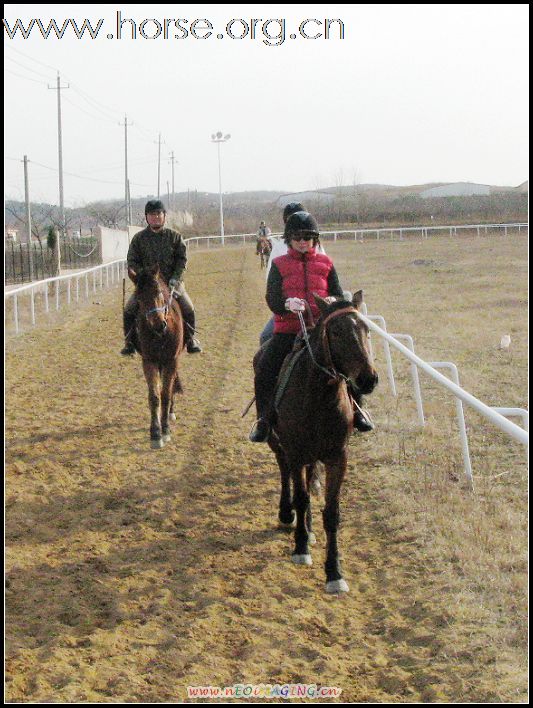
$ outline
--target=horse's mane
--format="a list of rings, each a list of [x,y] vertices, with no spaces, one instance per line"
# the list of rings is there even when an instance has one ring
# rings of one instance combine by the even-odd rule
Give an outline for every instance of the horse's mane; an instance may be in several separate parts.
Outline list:
[[[324,319],[330,314],[338,310],[343,309],[352,305],[350,301],[344,299],[344,298],[340,298],[328,305],[327,311],[323,314],[321,313],[313,328],[309,332],[311,342],[315,342],[318,336],[318,332],[320,331],[320,326]]]
[[[138,274],[136,282],[136,286],[138,291],[144,290],[148,286],[157,283],[165,287],[165,283],[158,272],[154,273],[151,269],[142,269]]]

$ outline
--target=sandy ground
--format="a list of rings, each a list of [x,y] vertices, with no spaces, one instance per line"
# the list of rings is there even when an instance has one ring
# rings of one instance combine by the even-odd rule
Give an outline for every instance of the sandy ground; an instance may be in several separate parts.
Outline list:
[[[481,626],[466,620],[452,588],[439,578],[428,544],[392,521],[384,486],[395,460],[373,457],[371,437],[352,438],[349,477],[343,493],[340,545],[351,593],[341,598],[324,594],[323,541],[318,502],[314,502],[318,540],[311,569],[290,564],[291,538],[277,528],[278,474],[268,447],[247,443],[252,414],[243,420],[239,415],[252,394],[251,359],[267,313],[262,301],[264,279],[251,248],[231,255],[193,254],[187,288],[196,303],[204,355],[183,357],[182,378],[186,393],[178,401],[173,440],[160,452],[149,449],[147,392],[138,357],[127,361],[118,357],[122,295],[118,288],[98,297],[99,305],[91,305],[10,340],[7,347],[6,423],[7,451],[7,645],[7,700],[13,702],[187,702],[186,686],[305,683],[343,688],[339,700],[354,702],[524,701],[524,682],[516,680],[515,658],[485,652]]]

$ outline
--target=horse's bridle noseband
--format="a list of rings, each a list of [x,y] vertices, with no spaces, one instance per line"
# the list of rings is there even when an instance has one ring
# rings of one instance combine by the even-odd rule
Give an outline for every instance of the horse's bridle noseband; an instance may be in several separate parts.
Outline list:
[[[172,301],[173,295],[176,289],[173,287],[170,292],[169,300],[166,304],[161,307],[156,307],[149,310],[144,313],[147,320],[150,315],[157,312],[165,312],[164,323],[164,327],[163,332],[166,331],[167,326],[167,319],[170,308]]]

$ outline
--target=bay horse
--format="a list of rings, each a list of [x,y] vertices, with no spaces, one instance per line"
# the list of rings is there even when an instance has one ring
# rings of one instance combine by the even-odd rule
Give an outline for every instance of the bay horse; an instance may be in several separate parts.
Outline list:
[[[267,266],[268,258],[272,250],[272,245],[269,239],[265,237],[260,237],[257,242],[256,250],[256,254],[260,256],[260,268],[263,269]]]
[[[343,577],[338,555],[337,534],[340,521],[339,500],[341,488],[347,469],[347,448],[353,429],[354,412],[348,384],[359,394],[370,394],[378,383],[378,376],[373,364],[368,344],[368,329],[357,313],[364,297],[361,290],[354,294],[351,304],[343,299],[331,303],[314,294],[315,301],[320,310],[320,317],[315,327],[309,334],[307,346],[295,362],[281,399],[277,402],[268,443],[276,457],[281,475],[281,492],[279,508],[279,522],[287,527],[295,525],[293,563],[312,566],[312,560],[309,547],[314,541],[311,525],[310,491],[314,482],[314,471],[319,461],[325,465],[325,506],[323,510],[323,523],[327,539],[325,567],[327,593],[348,593],[349,587]]]
[[[151,415],[150,436],[152,450],[162,448],[166,442],[170,441],[170,421],[176,419],[174,412],[174,394],[183,392],[178,370],[179,357],[184,347],[184,326],[181,310],[160,274],[158,265],[137,272],[128,268],[128,274],[136,286],[135,293],[139,307],[135,325],[135,345],[142,358],[143,371],[148,387],[148,396]]]

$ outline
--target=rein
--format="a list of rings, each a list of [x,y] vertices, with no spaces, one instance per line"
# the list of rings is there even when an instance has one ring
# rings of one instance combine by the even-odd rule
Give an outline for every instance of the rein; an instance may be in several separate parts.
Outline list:
[[[313,364],[331,379],[330,384],[342,380],[349,384],[349,378],[335,369],[332,358],[329,342],[327,335],[327,324],[333,319],[339,316],[350,313],[356,313],[357,311],[352,305],[335,311],[329,314],[322,322],[322,330],[320,336],[323,347],[325,351],[328,369],[320,365],[316,360],[310,344],[309,337],[303,316],[301,312],[297,312],[299,319],[302,333],[305,343]]]

